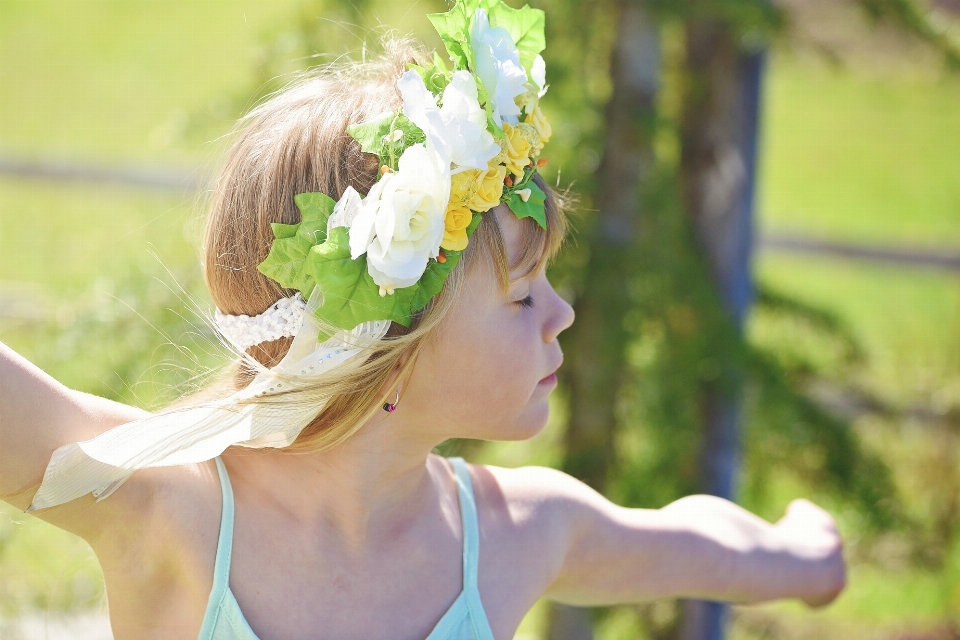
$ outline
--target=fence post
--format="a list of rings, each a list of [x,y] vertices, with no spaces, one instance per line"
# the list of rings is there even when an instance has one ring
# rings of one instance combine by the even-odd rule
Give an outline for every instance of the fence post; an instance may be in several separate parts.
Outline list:
[[[687,209],[724,305],[740,333],[754,296],[751,263],[754,241],[754,201],[761,81],[766,58],[763,48],[743,52],[727,26],[713,21],[687,24],[688,65],[703,93],[686,115],[683,131],[682,173]],[[702,492],[732,500],[736,497],[741,454],[742,372],[733,372],[734,391],[705,384],[701,394],[702,434],[700,457],[700,483]],[[730,610],[728,604],[687,599],[681,603],[680,640],[723,640]]]

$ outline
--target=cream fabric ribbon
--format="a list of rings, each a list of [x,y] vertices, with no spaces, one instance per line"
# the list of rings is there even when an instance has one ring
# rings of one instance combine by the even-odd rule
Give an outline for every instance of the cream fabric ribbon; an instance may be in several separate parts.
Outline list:
[[[322,304],[322,294],[315,288],[304,311],[304,322],[285,357],[273,368],[257,375],[248,386],[226,398],[191,407],[170,410],[117,426],[89,440],[67,444],[54,451],[28,512],[60,505],[90,493],[99,501],[109,496],[139,469],[197,463],[212,459],[232,445],[256,448],[268,447],[281,448],[291,445],[299,434],[319,413],[327,403],[249,402],[255,397],[310,381],[312,377],[337,367],[359,363],[353,358],[369,350],[369,345],[384,336],[392,323],[388,320],[366,322],[349,331],[343,330],[318,345],[319,326],[312,319],[314,310]],[[280,381],[277,374],[281,374],[293,380]]]

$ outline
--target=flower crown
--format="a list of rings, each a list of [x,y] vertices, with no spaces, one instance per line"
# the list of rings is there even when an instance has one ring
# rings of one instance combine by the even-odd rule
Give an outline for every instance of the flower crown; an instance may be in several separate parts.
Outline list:
[[[348,330],[368,321],[391,320],[410,327],[411,318],[440,291],[486,211],[504,202],[518,218],[530,217],[546,228],[545,194],[532,178],[546,161],[538,158],[552,131],[538,104],[546,91],[544,58],[544,12],[527,6],[514,10],[500,0],[458,0],[450,12],[428,15],[446,47],[453,69],[435,52],[430,66],[410,65],[396,82],[402,98],[402,108],[346,128],[364,152],[379,156],[379,179],[364,197],[349,186],[338,202],[323,193],[300,193],[293,198],[302,215],[300,224],[272,224],[275,241],[258,270],[286,288],[296,289],[309,298],[316,288],[322,301],[312,314],[329,325]],[[321,331],[320,340],[331,335]]]

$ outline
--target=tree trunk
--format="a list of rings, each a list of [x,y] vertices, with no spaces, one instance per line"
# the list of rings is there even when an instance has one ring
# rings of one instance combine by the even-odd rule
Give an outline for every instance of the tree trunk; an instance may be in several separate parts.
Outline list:
[[[644,179],[654,167],[652,137],[661,64],[659,29],[647,13],[642,0],[620,0],[617,36],[610,63],[614,90],[607,106],[604,156],[599,168],[595,201],[599,208],[596,224],[589,240],[589,257],[584,290],[575,302],[576,319],[565,342],[567,380],[570,391],[570,413],[565,440],[564,470],[603,493],[614,452],[613,446],[616,427],[616,400],[623,376],[626,339],[624,316],[630,305],[626,276],[637,269],[631,262],[639,227]],[[592,637],[589,610],[557,605],[550,613],[550,640],[581,640]]]
[[[686,26],[686,67],[688,82],[681,132],[681,183],[686,207],[723,303],[738,331],[742,331],[743,323],[752,300],[753,286],[750,269],[753,240],[754,187],[760,87],[764,56],[762,50],[742,51],[730,26],[713,20],[690,20]],[[701,391],[703,435],[701,442],[701,491],[729,499],[734,499],[740,463],[741,374],[735,361],[721,364],[726,370],[726,385],[705,385]],[[718,602],[683,601],[679,640],[722,640],[729,607]]]

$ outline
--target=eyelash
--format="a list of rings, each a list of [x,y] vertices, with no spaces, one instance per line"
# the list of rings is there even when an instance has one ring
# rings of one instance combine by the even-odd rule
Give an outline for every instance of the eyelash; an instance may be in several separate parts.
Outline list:
[[[514,303],[522,307],[532,307],[534,303],[532,296],[528,294],[528,296],[520,300]]]

